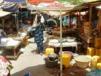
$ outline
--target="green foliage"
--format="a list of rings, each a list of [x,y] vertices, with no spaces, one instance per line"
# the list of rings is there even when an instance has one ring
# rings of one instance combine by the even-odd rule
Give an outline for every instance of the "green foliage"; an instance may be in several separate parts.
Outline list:
[[[61,2],[69,2],[73,4],[76,4],[77,5],[82,3],[84,1],[82,0],[58,0]]]

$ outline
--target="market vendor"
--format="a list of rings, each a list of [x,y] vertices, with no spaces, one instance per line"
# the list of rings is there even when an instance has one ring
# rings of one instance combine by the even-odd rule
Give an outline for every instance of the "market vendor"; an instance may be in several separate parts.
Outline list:
[[[85,16],[83,22],[83,27],[84,35],[86,40],[89,41],[89,40],[92,36],[92,27],[90,22],[87,17],[88,16]]]
[[[98,36],[101,37],[101,5],[96,7],[98,10],[97,17],[98,15],[98,20],[96,29],[98,33]]]
[[[7,36],[5,32],[1,26],[0,28],[0,44],[1,42],[1,38],[2,38]]]
[[[41,20],[41,16],[42,18],[41,14],[36,14],[35,20],[33,25],[31,25],[35,28],[34,33],[35,41],[37,45],[38,51],[37,52],[41,54],[42,54],[44,50],[44,46],[43,41],[44,40],[43,35],[44,27],[43,29],[43,24]]]

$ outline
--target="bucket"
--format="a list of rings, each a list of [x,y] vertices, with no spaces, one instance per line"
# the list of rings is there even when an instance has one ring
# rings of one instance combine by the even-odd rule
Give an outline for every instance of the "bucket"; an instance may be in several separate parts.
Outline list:
[[[95,53],[94,48],[92,47],[88,47],[87,50],[87,55],[93,56]]]
[[[101,38],[95,38],[95,48],[101,48]]]
[[[95,52],[96,50],[95,54],[98,56],[101,56],[101,49],[96,49]]]
[[[55,54],[49,54],[51,55],[47,55],[49,56],[45,58],[45,63],[46,67],[51,68],[57,67],[58,63],[58,56]]]
[[[97,69],[101,69],[101,63],[97,63]]]
[[[92,57],[91,66],[92,68],[96,68],[97,67],[97,63],[100,57],[95,55],[95,56]]]
[[[47,56],[51,54],[54,54],[54,48],[46,48],[45,53],[46,57]]]
[[[66,68],[70,66],[71,56],[72,55],[64,53],[59,57],[62,58],[62,65]],[[61,62],[60,61],[60,63],[61,63]]]

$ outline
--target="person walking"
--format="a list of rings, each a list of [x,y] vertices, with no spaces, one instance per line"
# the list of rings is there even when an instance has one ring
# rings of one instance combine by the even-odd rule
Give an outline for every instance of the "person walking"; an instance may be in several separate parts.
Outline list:
[[[37,15],[37,21],[34,32],[35,41],[37,45],[38,51],[37,52],[41,54],[43,53],[44,48],[43,39],[44,41],[43,33],[44,29],[43,24],[41,21],[41,15],[37,14],[36,17]]]

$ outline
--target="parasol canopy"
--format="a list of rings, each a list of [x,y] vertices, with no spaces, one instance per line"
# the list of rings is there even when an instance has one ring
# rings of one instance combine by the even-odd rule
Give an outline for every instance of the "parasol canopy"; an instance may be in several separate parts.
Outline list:
[[[36,5],[34,4],[29,4],[29,6],[27,8],[31,10],[38,10],[43,11],[43,12],[48,14],[49,15],[56,16],[60,16],[60,10],[62,10],[61,14],[65,14],[67,11],[72,9],[73,7],[74,9],[74,5],[72,5],[69,3],[65,5],[64,4],[59,2],[60,1],[55,1],[51,2],[42,2]],[[67,7],[67,5],[68,5],[68,6]]]
[[[56,0],[28,0],[29,3],[32,4],[36,5],[43,2],[49,3],[54,1]]]
[[[57,11],[61,10],[64,11],[71,10],[74,6],[75,5],[70,5],[66,6],[58,1],[55,1],[51,2],[41,2],[36,5],[37,4],[31,4],[29,3],[27,4],[28,6],[27,5],[28,9],[35,10],[44,10],[53,11]],[[66,5],[67,5],[67,4],[66,3]]]
[[[50,2],[51,0],[49,0],[49,2],[45,4],[45,1],[44,4],[42,4],[42,2],[40,2],[38,3],[38,2],[35,3],[34,4],[32,4],[29,2],[29,4],[31,4],[29,9],[32,9],[32,10],[41,10],[41,11],[48,11],[48,14],[50,11],[53,11],[54,12],[54,11],[58,11],[59,12],[59,19],[60,19],[60,54],[62,54],[62,13],[63,11],[67,11],[73,8],[73,7],[69,7],[70,6],[66,7],[63,4],[58,1],[53,0],[52,2]],[[60,76],[62,76],[62,67],[63,65],[62,65],[62,58],[60,59],[61,64],[60,64]],[[43,7],[43,5],[45,5],[45,7]],[[42,5],[42,8],[41,5]],[[57,15],[57,14],[54,14]],[[35,5],[33,6],[33,5]],[[51,13],[52,14],[52,12]],[[37,0],[36,0],[37,1]],[[44,0],[43,1],[44,1]],[[46,1],[46,0],[45,0]],[[41,3],[41,4],[40,3]],[[37,5],[36,5],[37,4]]]
[[[27,0],[27,8],[30,10],[39,10],[43,8],[43,7],[47,7],[47,4],[55,1],[56,0]]]

